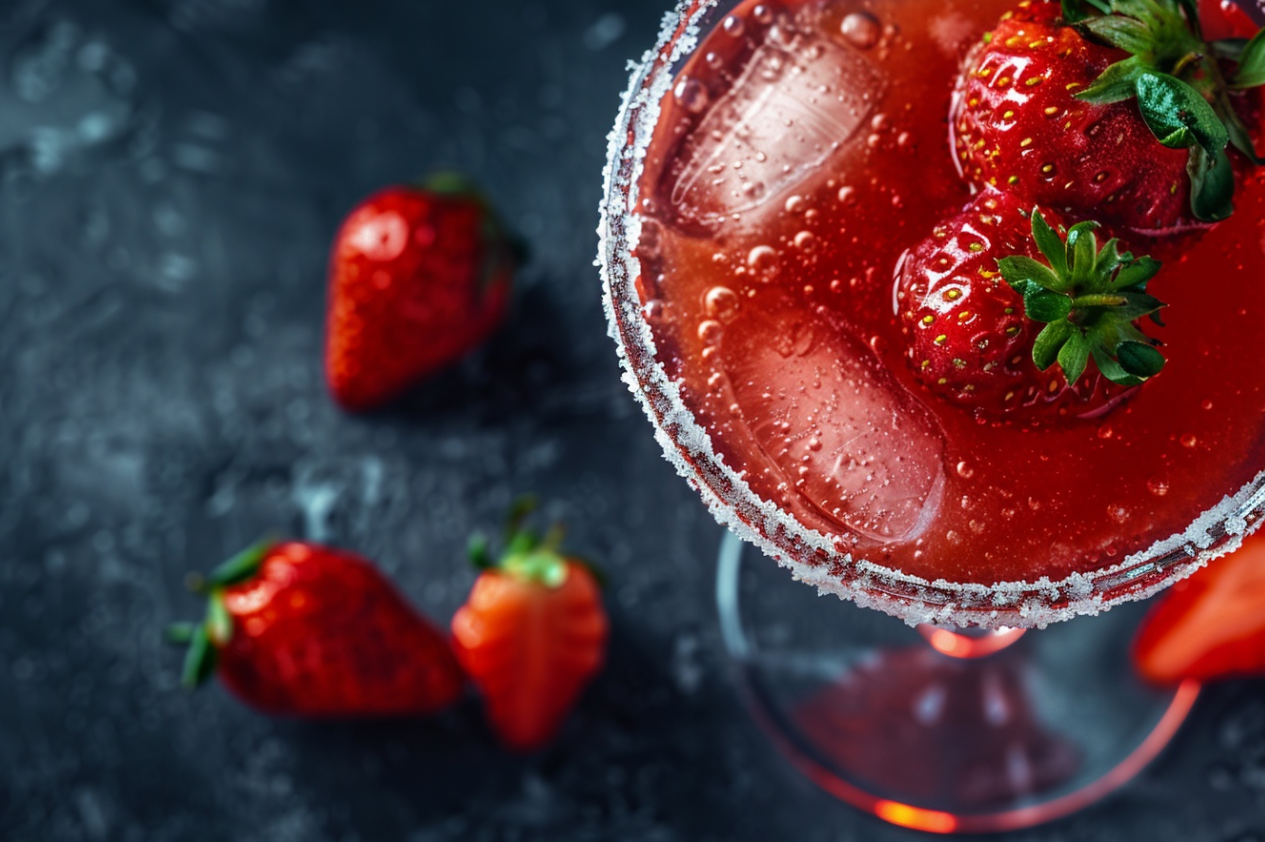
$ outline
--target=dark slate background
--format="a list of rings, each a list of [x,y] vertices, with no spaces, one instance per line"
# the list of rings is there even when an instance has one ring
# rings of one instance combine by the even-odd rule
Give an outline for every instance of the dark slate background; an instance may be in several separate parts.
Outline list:
[[[10,0],[0,3],[0,835],[1,840],[316,842],[482,840],[896,840],[914,838],[840,806],[787,769],[739,707],[726,674],[709,594],[718,528],[658,453],[647,424],[619,382],[592,263],[604,143],[630,59],[652,43],[666,0],[345,3],[266,0]],[[379,560],[417,604],[446,621],[472,581],[460,560],[467,533],[495,523],[514,494],[535,490],[572,526],[573,547],[606,563],[615,633],[610,663],[553,749],[530,759],[509,758],[492,743],[473,701],[427,723],[317,724],[261,719],[214,688],[190,697],[176,687],[178,655],[158,643],[161,625],[200,610],[181,585],[185,571],[209,566],[271,527],[358,549]],[[534,246],[535,260],[521,276],[513,322],[485,350],[381,416],[353,419],[334,410],[322,389],[320,358],[325,250],[342,213],[369,190],[444,164],[476,174]],[[1026,840],[1265,841],[1265,686],[1238,682],[1209,691],[1171,751],[1122,794],[1072,819],[1015,837]]]

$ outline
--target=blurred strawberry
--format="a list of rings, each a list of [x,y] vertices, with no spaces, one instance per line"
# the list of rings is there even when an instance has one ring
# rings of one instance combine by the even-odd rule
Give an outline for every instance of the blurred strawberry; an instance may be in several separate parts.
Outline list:
[[[507,746],[524,752],[540,748],[553,738],[584,687],[599,670],[604,660],[609,627],[597,580],[588,565],[560,552],[561,533],[557,528],[543,539],[518,527],[524,510],[520,508],[511,521],[509,544],[502,558],[493,564],[482,541],[472,543],[472,559],[482,570],[465,604],[456,614],[452,623],[457,658],[483,694],[490,722]]]
[[[1134,662],[1142,676],[1153,683],[1166,684],[1188,679],[1204,680],[1223,677],[1265,674],[1265,533],[1259,532],[1247,538],[1239,550],[1208,565],[1185,580],[1175,584],[1147,616],[1134,644]]]
[[[209,597],[207,617],[200,625],[178,624],[168,629],[171,640],[188,645],[183,681],[194,688],[216,673],[234,695],[267,713],[322,717],[421,715],[431,713],[454,702],[462,692],[463,679],[444,635],[411,608],[390,583],[366,560],[354,554],[298,542],[258,544],[233,558],[195,586]]]
[[[508,235],[490,204],[459,175],[436,176],[421,186],[393,186],[368,197],[348,215],[337,234],[330,260],[326,359],[327,381],[336,400],[348,410],[367,410],[386,403],[423,378],[480,345],[504,317],[514,271],[521,260],[521,249]]]

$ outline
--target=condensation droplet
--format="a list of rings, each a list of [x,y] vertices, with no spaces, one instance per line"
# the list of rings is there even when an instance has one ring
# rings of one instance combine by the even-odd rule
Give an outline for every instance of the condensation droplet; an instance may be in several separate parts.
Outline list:
[[[805,203],[801,196],[793,195],[787,198],[784,206],[787,213],[794,214],[801,213],[805,207]]]
[[[754,19],[759,23],[764,24],[772,23],[773,17],[773,11],[769,6],[761,4],[755,7],[752,14]]]
[[[882,32],[879,22],[873,15],[863,12],[854,12],[845,16],[841,24],[841,31],[844,37],[849,43],[858,48],[867,50],[872,48],[879,42]]]
[[[973,477],[975,472],[974,468],[967,461],[959,461],[956,466],[956,470],[959,475],[965,479],[969,479]]]
[[[1195,448],[1198,444],[1198,438],[1192,434],[1186,434],[1181,437],[1180,442],[1183,447],[1189,448]]]
[[[853,187],[849,186],[842,186],[839,190],[837,195],[839,202],[846,206],[855,203],[855,191]]]
[[[741,37],[745,31],[745,26],[741,18],[733,15],[729,15],[723,20],[722,28],[725,33],[733,37]]]
[[[1110,504],[1107,509],[1109,517],[1116,522],[1122,524],[1128,520],[1129,514],[1128,510],[1122,505],[1118,504]]]
[[[1148,491],[1153,495],[1158,497],[1166,495],[1169,491],[1169,484],[1164,479],[1158,478],[1153,478],[1147,482]]]
[[[815,237],[811,232],[805,230],[797,233],[793,240],[794,246],[800,250],[809,251],[813,249],[815,245]]]

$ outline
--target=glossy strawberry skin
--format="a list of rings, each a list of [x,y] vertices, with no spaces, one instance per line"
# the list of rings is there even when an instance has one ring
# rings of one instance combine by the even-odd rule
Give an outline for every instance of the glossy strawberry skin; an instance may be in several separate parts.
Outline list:
[[[357,411],[378,407],[431,373],[451,363],[483,342],[504,317],[515,261],[510,245],[489,207],[474,194],[445,194],[414,187],[390,187],[368,198],[349,214],[336,236],[330,260],[326,363],[328,385],[335,399],[346,409]]]
[[[1093,218],[1105,224],[1157,234],[1198,226],[1191,214],[1187,151],[1160,146],[1142,118],[1135,100],[1099,105],[1080,101],[1075,94],[1088,88],[1109,65],[1128,57],[1125,52],[1085,40],[1077,30],[1063,24],[1058,2],[1022,2],[967,57],[952,99],[950,117],[956,162],[963,175],[977,188],[988,186],[1020,196],[1025,202],[1068,214],[1074,220]]]
[[[546,745],[555,735],[578,696],[603,663],[609,630],[598,584],[588,569],[579,563],[566,562],[566,579],[555,588],[497,569],[480,574],[465,605],[455,615],[451,626],[458,660],[483,694],[490,722],[508,747],[528,752]]]
[[[1147,616],[1134,643],[1133,658],[1142,677],[1155,684],[1170,684],[1187,679],[1206,680],[1216,678],[1265,674],[1265,533],[1259,532],[1246,538],[1241,548],[1227,557],[1215,560],[1189,578],[1172,586]]]
[[[963,212],[940,225],[902,260],[897,281],[897,302],[903,330],[909,341],[908,359],[915,375],[930,392],[963,406],[978,409],[990,415],[1084,416],[1103,411],[1128,391],[1109,382],[1092,368],[1071,388],[1057,366],[1041,373],[1032,361],[1033,342],[1043,326],[1025,317],[1023,298],[1006,283],[998,269],[997,260],[1014,254],[1041,259],[1030,234],[1031,223],[1018,199],[989,188],[974,199]],[[1046,212],[1047,221],[1058,226],[1058,218]]]
[[[224,684],[242,700],[265,712],[309,717],[394,716],[429,714],[454,702],[462,692],[463,678],[445,636],[414,611],[370,563],[353,554],[293,541],[270,548],[253,578],[225,589],[222,600],[233,622],[231,639],[218,647],[217,672]]]

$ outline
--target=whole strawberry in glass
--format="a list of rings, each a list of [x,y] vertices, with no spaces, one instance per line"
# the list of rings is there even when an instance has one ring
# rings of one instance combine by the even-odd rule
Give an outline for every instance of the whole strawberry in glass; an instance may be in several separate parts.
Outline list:
[[[1158,324],[1163,303],[1146,292],[1147,283],[1161,270],[1160,262],[1123,251],[1115,238],[1098,247],[1095,221],[1082,221],[1065,230],[1058,217],[1038,209],[1024,209],[1017,199],[989,188],[905,256],[897,277],[896,300],[908,342],[907,356],[916,377],[933,393],[988,416],[1044,420],[1064,416],[1097,417],[1125,399],[1132,388],[1159,373],[1165,363],[1156,339],[1142,333],[1134,322],[1147,315]]]
[[[1150,233],[1164,233],[1211,224],[1231,214],[1237,167],[1259,162],[1246,124],[1256,120],[1256,110],[1238,92],[1265,82],[1265,46],[1259,36],[1248,46],[1239,41],[1204,42],[1196,3],[1179,0],[1023,0],[968,54],[952,100],[950,118],[956,163],[964,176],[977,188],[989,186],[1059,212]]]

